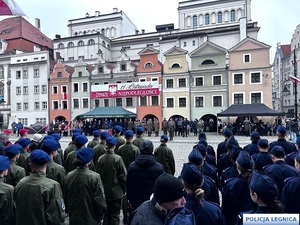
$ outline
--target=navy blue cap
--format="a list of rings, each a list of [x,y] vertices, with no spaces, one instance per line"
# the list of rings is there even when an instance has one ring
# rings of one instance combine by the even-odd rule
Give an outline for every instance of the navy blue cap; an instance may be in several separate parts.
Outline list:
[[[233,137],[235,136],[231,136],[231,137],[227,139],[226,143],[226,147],[229,149],[231,149],[233,145],[234,146],[239,146],[238,141]]]
[[[119,125],[116,125],[114,128],[115,131],[120,132],[124,129]]]
[[[31,141],[29,138],[21,138],[18,142],[18,144],[22,146],[23,148],[29,145]]]
[[[252,139],[256,140],[260,139],[260,136],[258,132],[257,131],[253,131],[250,136]]]
[[[258,171],[253,171],[249,186],[258,196],[263,202],[268,203],[274,200],[278,195],[278,189],[276,184],[272,177],[265,173],[266,172]]]
[[[198,138],[199,139],[205,139],[206,141],[207,138],[205,133],[204,132],[200,132]]]
[[[270,150],[270,154],[275,156],[277,158],[284,158],[285,154],[283,147],[278,145],[276,145]]]
[[[232,130],[231,129],[226,127],[223,131],[222,134],[227,137],[229,137],[233,135]]]
[[[58,150],[60,147],[59,143],[55,140],[51,139],[47,139],[43,141],[42,145],[43,151],[44,149],[47,153],[51,153],[50,152]]]
[[[145,139],[147,140],[142,141],[140,144],[140,153],[143,154],[152,154],[154,147],[154,145],[153,145],[152,141]]]
[[[78,144],[82,146],[86,144],[88,141],[87,137],[83,135],[79,135],[77,136],[76,136],[74,141],[76,145],[77,144]]]
[[[106,131],[102,131],[100,135],[100,136],[102,139],[106,139],[106,138],[110,137],[110,134]]]
[[[237,161],[238,164],[245,169],[252,169],[254,163],[252,158],[248,152],[243,150],[244,151],[240,151],[236,161]]]
[[[75,128],[73,131],[73,133],[80,133],[81,135],[82,131],[80,128]]]
[[[79,149],[76,153],[76,157],[81,160],[84,164],[91,162],[93,158],[95,153],[93,149],[91,148],[83,148]]]
[[[100,137],[101,133],[101,131],[99,130],[94,130],[93,132],[93,136],[96,137]]]
[[[55,139],[57,141],[58,141],[62,138],[61,137],[58,133],[55,133],[51,134]]]
[[[207,150],[205,146],[203,144],[199,143],[195,146],[196,148],[199,152],[200,152],[203,157],[206,156]]]
[[[197,186],[201,185],[203,181],[203,176],[199,169],[195,164],[189,163],[185,163],[184,162],[183,167],[181,174],[181,179],[185,181],[187,183],[192,186],[196,185]]]
[[[190,162],[198,166],[202,165],[203,161],[203,157],[202,155],[197,148],[193,148],[193,150],[191,152],[188,157],[189,161]]]
[[[117,141],[115,137],[107,137],[106,140],[106,144],[113,145],[111,146],[116,146],[117,142]]]
[[[51,159],[48,154],[45,151],[38,149],[34,150],[30,155],[30,161],[37,164],[42,165],[50,161]]]
[[[242,149],[241,147],[240,149],[240,147],[236,145],[232,145],[230,149],[230,151],[231,155],[230,155],[232,160],[233,160],[235,161],[238,157]]]
[[[140,126],[139,126],[135,129],[137,129],[137,133],[141,133],[139,134],[144,133],[144,128]]]
[[[269,146],[268,140],[266,139],[260,139],[257,145],[262,148],[265,149],[267,149]]]
[[[10,166],[10,161],[8,157],[1,155],[0,156],[0,171],[3,171],[9,168]]]
[[[161,141],[168,142],[168,140],[169,140],[167,135],[162,135],[160,138]]]
[[[280,124],[277,128],[277,132],[281,133],[282,134],[286,134],[286,130],[285,127],[284,127],[281,125]]]
[[[126,135],[124,136],[129,138],[134,136],[134,134],[132,130],[127,130],[124,135]]]
[[[198,144],[201,144],[205,146],[206,148],[208,145],[208,144],[206,140],[202,138],[200,138],[198,142]]]
[[[17,154],[21,152],[23,148],[22,147],[22,146],[18,144],[15,144],[8,146],[5,148],[5,152],[8,153],[13,154]]]

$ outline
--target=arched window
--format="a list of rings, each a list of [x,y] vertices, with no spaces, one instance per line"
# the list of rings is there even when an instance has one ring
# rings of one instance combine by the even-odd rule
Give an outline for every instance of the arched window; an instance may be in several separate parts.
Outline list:
[[[193,16],[193,27],[197,27],[198,23],[197,25],[197,16],[195,16],[197,15]]]
[[[101,34],[104,35],[105,35],[105,31],[104,27],[101,31]]]
[[[105,48],[106,44],[105,41],[102,41],[102,44]]]
[[[223,18],[222,17],[222,12],[218,12],[217,17],[217,21],[218,23],[222,23]]]
[[[207,14],[205,14],[205,25],[209,25],[210,23],[210,16],[207,12]]]
[[[94,45],[95,43],[96,42],[92,39],[91,38],[88,42],[88,45]]]
[[[209,65],[214,64],[216,63],[212,60],[208,59],[209,60],[204,60],[201,65]]]
[[[75,33],[74,33],[76,37],[78,34],[76,31]]]
[[[78,46],[84,46],[84,42],[83,41],[79,41],[78,44]]]
[[[153,68],[153,64],[151,62],[147,62],[144,66],[144,68]]]
[[[74,43],[73,42],[69,42],[68,45],[69,48],[74,47]]]
[[[59,50],[60,49],[64,48],[64,44],[62,43],[61,42],[58,46]]]
[[[107,45],[107,49],[110,49],[110,45],[108,43]]]
[[[236,15],[235,10],[231,10],[230,13],[230,21],[236,21]]]
[[[174,63],[171,67],[172,68],[180,68],[180,65],[178,63]]]

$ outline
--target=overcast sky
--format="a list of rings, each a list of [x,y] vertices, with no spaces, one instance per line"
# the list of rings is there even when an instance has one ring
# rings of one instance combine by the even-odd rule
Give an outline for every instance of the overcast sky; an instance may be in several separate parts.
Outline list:
[[[152,0],[148,2],[139,0],[50,0],[15,0],[28,17],[27,19],[34,25],[36,17],[41,19],[41,29],[43,33],[52,39],[59,33],[62,37],[68,37],[68,27],[67,29],[68,20],[84,17],[86,13],[94,15],[96,10],[103,14],[111,13],[113,8],[117,8],[125,13],[137,27],[139,30],[144,29],[148,32],[155,31],[155,26],[160,24],[173,23],[178,29],[178,0]],[[300,0],[252,0],[252,21],[258,22],[258,26],[261,28],[258,35],[258,40],[272,46],[271,53],[271,58],[273,58],[276,47],[276,43],[289,44],[292,36],[296,27],[300,22]]]

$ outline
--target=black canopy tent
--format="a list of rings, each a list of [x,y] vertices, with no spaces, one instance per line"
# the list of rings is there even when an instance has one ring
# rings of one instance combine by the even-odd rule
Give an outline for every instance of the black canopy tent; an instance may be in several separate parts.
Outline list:
[[[78,115],[77,118],[81,119],[90,118],[136,118],[136,114],[125,109],[121,107],[99,107],[87,113],[86,113]]]
[[[286,114],[283,112],[278,111],[270,108],[264,104],[234,104],[222,112],[217,114],[217,117],[242,117],[261,116],[283,116]]]

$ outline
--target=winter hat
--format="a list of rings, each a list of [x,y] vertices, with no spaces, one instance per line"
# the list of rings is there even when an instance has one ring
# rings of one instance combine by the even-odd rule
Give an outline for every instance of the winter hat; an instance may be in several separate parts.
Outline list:
[[[141,142],[140,147],[140,153],[143,154],[152,154],[154,147],[152,141],[148,140],[143,140],[145,141]]]

